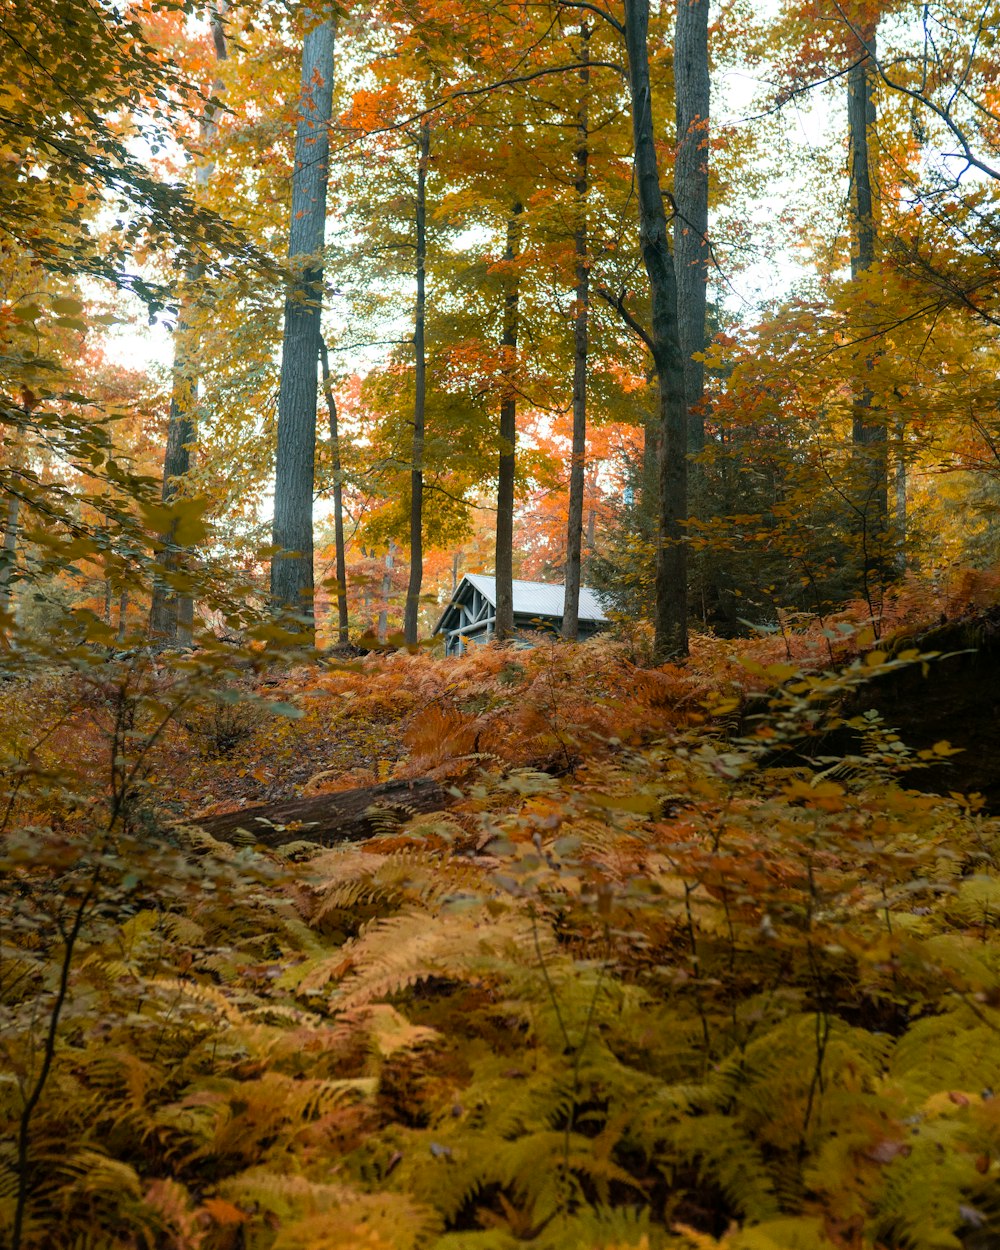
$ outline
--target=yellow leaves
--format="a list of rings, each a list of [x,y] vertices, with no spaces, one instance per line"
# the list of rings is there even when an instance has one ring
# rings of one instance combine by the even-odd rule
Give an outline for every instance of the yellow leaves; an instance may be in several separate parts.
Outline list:
[[[140,504],[140,511],[144,522],[151,532],[164,536],[169,536],[171,541],[180,546],[193,546],[205,539],[209,531],[204,519],[210,501],[205,498],[179,498],[168,504]]]
[[[806,806],[833,813],[843,811],[846,805],[846,790],[837,782],[829,780],[808,782],[795,777],[784,787],[784,795],[789,802],[795,803],[799,802]]]
[[[923,760],[929,760],[947,758],[962,752],[965,748],[955,748],[946,740],[939,740],[929,749],[918,751],[918,757]]]

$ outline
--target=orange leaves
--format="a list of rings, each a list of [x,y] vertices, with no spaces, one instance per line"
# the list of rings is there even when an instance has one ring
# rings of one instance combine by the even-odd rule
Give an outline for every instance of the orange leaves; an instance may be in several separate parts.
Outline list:
[[[222,1198],[207,1198],[202,1205],[202,1209],[215,1224],[232,1227],[245,1223],[249,1218],[247,1214],[232,1203]]]

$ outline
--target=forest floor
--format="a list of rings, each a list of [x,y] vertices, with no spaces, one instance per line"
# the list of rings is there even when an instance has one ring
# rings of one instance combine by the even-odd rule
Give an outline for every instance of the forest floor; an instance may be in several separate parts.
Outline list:
[[[513,1250],[647,1250],[990,1247],[1000,1240],[1000,824],[947,780],[954,749],[942,736],[909,745],[869,708],[879,682],[901,709],[926,653],[907,643],[879,649],[849,624],[819,632],[733,644],[701,636],[685,666],[640,667],[635,646],[603,640],[510,653],[491,647],[456,661],[395,652],[344,665],[219,678],[150,662],[7,687],[0,702],[11,736],[0,969],[3,1051],[0,1144],[0,1241],[8,1245],[22,1203],[21,1247],[165,1247],[177,1250]],[[322,849],[297,827],[279,849],[217,841],[197,825],[222,812],[410,778],[434,779],[449,793],[446,809],[387,819],[364,844]]]

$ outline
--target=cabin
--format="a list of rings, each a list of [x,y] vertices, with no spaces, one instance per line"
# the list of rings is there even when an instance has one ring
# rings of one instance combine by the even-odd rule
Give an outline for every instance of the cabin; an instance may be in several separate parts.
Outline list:
[[[496,577],[469,573],[462,578],[433,632],[444,636],[446,655],[462,655],[468,643],[483,644],[493,639],[496,619]],[[564,586],[560,584],[513,580],[514,631],[518,637],[542,630],[560,631],[564,606]],[[579,637],[581,641],[595,634],[608,623],[598,593],[582,585],[580,593],[579,618]]]

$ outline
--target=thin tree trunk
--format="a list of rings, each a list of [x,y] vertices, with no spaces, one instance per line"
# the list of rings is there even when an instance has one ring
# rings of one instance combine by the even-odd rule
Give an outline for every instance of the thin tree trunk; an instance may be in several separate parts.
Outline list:
[[[342,464],[339,443],[338,414],[331,379],[328,350],[325,341],[321,338],[320,348],[324,395],[327,403],[332,462],[335,546],[336,594],[338,609],[338,642],[346,645],[349,641],[349,619],[346,576],[346,559],[343,510]]]
[[[394,541],[390,539],[385,558],[382,586],[382,599],[384,605],[378,616],[377,636],[380,642],[386,642],[388,637],[388,601],[392,590],[391,573],[394,567]]]
[[[317,367],[320,353],[323,265],[334,54],[334,23],[330,18],[308,31],[303,42],[300,98],[293,173],[289,258],[294,279],[285,306],[278,414],[274,504],[273,545],[278,551],[272,559],[270,587],[273,605],[299,615],[306,638],[313,641],[313,507],[317,397]]]
[[[855,382],[852,430],[857,522],[862,548],[862,592],[874,616],[877,612],[888,567],[885,549],[888,525],[887,429],[884,422],[873,418],[873,394],[864,375]],[[851,200],[854,237],[851,262],[853,281],[859,281],[875,265],[877,245],[876,202],[873,185],[870,137],[875,121],[874,83],[878,73],[874,63],[876,35],[872,27],[863,36],[869,57],[852,66],[848,74],[848,114],[850,149]],[[865,374],[872,369],[874,361],[865,361]]]
[[[161,499],[168,506],[176,497],[179,483],[189,474],[191,467],[190,445],[194,440],[199,367],[197,335],[191,324],[192,314],[190,294],[184,293],[173,336],[173,355],[170,410],[164,460]],[[152,639],[189,645],[193,626],[193,601],[190,594],[178,592],[173,584],[183,562],[183,553],[176,544],[177,525],[174,521],[167,533],[160,536],[163,548],[153,580],[149,624]],[[211,17],[211,30],[217,63],[229,59],[222,19],[229,5],[223,2],[214,6]],[[217,106],[209,102],[199,124],[200,146],[205,149],[217,135]],[[213,175],[215,162],[211,160],[196,165],[194,178],[196,198],[203,194]],[[192,264],[184,276],[189,293],[202,277],[204,267]],[[224,89],[223,81],[217,77],[211,89],[218,97]]]
[[[10,607],[12,592],[12,582],[16,561],[16,550],[19,528],[19,514],[20,498],[12,493],[7,502],[2,551],[0,558],[0,614],[6,614]]]
[[[423,574],[422,528],[423,522],[423,467],[426,403],[426,354],[425,331],[426,281],[426,182],[430,150],[430,123],[426,117],[420,125],[419,156],[415,221],[416,243],[416,297],[414,327],[415,387],[412,453],[410,517],[409,531],[410,547],[409,579],[404,614],[404,639],[407,644],[415,645],[417,641],[419,601]]]
[[[499,458],[495,562],[496,604],[495,637],[502,642],[513,635],[513,524],[516,447],[516,394],[511,376],[515,370],[518,333],[519,277],[513,270],[513,263],[519,251],[523,205],[515,200],[508,220],[505,253],[507,287],[501,343],[504,355],[505,383],[500,405],[499,418],[500,453]]]
[[[186,477],[190,469],[190,444],[194,437],[194,412],[197,378],[190,373],[195,361],[192,346],[193,334],[187,322],[188,311],[183,303],[173,335],[174,355],[172,369],[171,403],[163,468],[162,499],[165,506],[173,503],[177,495],[179,481]],[[164,548],[158,558],[153,580],[149,626],[150,637],[164,643],[176,642],[178,635],[180,608],[180,598],[174,584],[181,568],[182,553],[176,542],[177,524],[175,520],[160,538]]]
[[[905,455],[905,423],[901,421],[897,423],[897,456],[895,470],[895,494],[896,498],[895,521],[897,549],[896,556],[896,570],[901,575],[906,572],[907,564],[907,469]]]
[[[684,389],[684,364],[679,335],[676,274],[670,250],[656,150],[652,112],[648,52],[649,0],[625,0],[625,35],[634,142],[634,161],[640,223],[640,246],[650,285],[652,322],[649,340],[658,382],[660,440],[654,656],[658,663],[687,653],[687,550],[683,526],[687,516],[687,413]]]
[[[120,592],[119,597],[118,612],[117,639],[119,643],[124,642],[127,636],[128,620],[129,593],[127,588],[123,587]]]
[[[589,276],[587,211],[589,148],[589,27],[585,21],[581,26],[580,74],[581,98],[577,116],[578,145],[576,154],[577,174],[576,183],[578,222],[574,238],[576,273],[574,340],[573,426],[568,507],[567,552],[564,580],[564,608],[561,631],[564,638],[576,640],[579,630],[579,620],[587,422],[587,371],[589,344]]]
[[[704,363],[692,357],[705,351],[707,290],[710,256],[708,241],[710,83],[708,34],[709,0],[678,0],[676,19],[674,62],[677,150],[674,173],[674,196],[677,213],[674,222],[674,255],[677,278],[679,334],[684,363],[684,383],[688,414],[688,449],[693,456],[703,452],[705,443],[704,398]],[[692,473],[698,475],[697,464]]]

